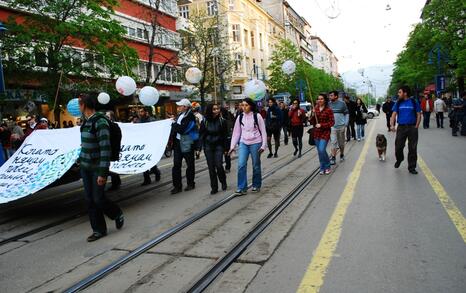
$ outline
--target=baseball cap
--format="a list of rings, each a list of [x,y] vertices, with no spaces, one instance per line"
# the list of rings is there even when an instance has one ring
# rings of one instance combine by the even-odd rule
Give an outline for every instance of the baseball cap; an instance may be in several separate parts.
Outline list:
[[[40,122],[44,122],[48,123],[48,119],[44,118],[42,118],[41,117]]]
[[[179,100],[181,101],[176,102],[176,105],[181,106],[191,107],[191,102],[187,99],[183,98],[185,99]]]

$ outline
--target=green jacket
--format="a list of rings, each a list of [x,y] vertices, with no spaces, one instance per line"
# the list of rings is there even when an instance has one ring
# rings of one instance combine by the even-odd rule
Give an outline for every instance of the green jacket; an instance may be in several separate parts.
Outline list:
[[[81,127],[81,150],[79,158],[81,168],[95,171],[98,177],[99,176],[107,177],[109,170],[111,153],[110,132],[109,126],[107,121],[104,117],[104,114],[97,112],[85,121]],[[92,130],[92,124],[95,120],[95,128]]]

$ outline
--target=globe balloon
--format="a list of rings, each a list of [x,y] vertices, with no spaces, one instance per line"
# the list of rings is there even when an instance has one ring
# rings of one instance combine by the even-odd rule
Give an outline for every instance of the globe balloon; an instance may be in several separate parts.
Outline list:
[[[100,94],[99,92],[98,98],[97,96],[98,101],[100,104],[104,104],[104,105],[109,103],[110,99],[110,98],[109,94],[105,93],[106,92],[101,92]]]
[[[253,100],[256,101],[262,100],[265,97],[266,93],[266,88],[265,83],[260,80],[255,79],[248,81],[244,86],[244,94]]]
[[[188,68],[185,74],[186,80],[191,83],[196,84],[194,83],[199,83],[202,78],[202,74],[201,70],[195,67]]]
[[[291,60],[286,60],[282,65],[282,70],[285,74],[290,75],[294,73],[296,69],[296,64]]]
[[[145,86],[140,90],[139,95],[139,99],[142,104],[146,106],[151,106],[155,105],[158,101],[160,96],[158,91],[156,88],[149,86]]]
[[[129,96],[133,94],[136,90],[136,83],[133,78],[132,78],[128,76],[122,76],[117,79],[116,84],[116,88],[119,93],[124,96]]]
[[[81,117],[82,114],[79,108],[79,102],[78,98],[74,98],[69,101],[66,108],[67,108],[67,110],[72,116],[77,117]]]

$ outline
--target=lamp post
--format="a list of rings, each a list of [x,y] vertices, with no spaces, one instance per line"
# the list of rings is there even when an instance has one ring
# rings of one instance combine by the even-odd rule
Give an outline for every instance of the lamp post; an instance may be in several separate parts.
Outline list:
[[[0,48],[0,94],[5,92],[5,84],[3,72],[2,57],[1,50],[1,46]],[[0,22],[0,38],[3,38],[4,34],[6,33],[7,29],[3,24],[4,23]]]

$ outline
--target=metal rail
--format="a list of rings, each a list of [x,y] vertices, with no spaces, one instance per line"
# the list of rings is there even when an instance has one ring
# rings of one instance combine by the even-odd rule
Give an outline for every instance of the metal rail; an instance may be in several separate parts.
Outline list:
[[[64,291],[67,293],[77,292],[86,288],[105,277],[127,263],[149,250],[163,241],[171,237],[180,231],[191,225],[200,219],[232,200],[236,195],[233,193],[203,210],[164,232],[147,242],[138,247],[134,250],[91,275],[82,280]],[[269,177],[296,159],[296,157],[278,166],[265,174],[262,178],[264,179]],[[306,150],[303,154],[310,152],[313,148]],[[251,184],[247,187],[250,188]]]
[[[248,248],[251,244],[296,198],[314,179],[318,174],[320,168],[317,168],[303,180],[284,198],[259,221],[238,243],[213,265],[211,269],[195,282],[193,286],[186,292],[190,293],[197,293],[202,292],[223,272]],[[312,202],[314,200],[315,196],[311,201]]]

